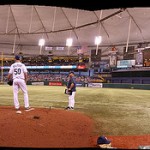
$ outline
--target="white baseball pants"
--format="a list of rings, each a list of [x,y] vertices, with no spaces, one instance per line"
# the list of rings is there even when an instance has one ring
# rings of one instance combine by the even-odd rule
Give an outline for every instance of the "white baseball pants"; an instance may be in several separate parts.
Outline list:
[[[24,95],[24,102],[25,108],[28,107],[29,107],[29,102],[28,95],[27,86],[25,82],[25,80],[21,79],[14,79],[13,84],[13,88],[14,102],[15,107],[17,110],[20,106],[18,99],[18,95],[19,89],[21,89]]]
[[[68,107],[74,107],[75,103],[75,96],[76,92],[72,92],[72,95],[69,95],[69,103]]]

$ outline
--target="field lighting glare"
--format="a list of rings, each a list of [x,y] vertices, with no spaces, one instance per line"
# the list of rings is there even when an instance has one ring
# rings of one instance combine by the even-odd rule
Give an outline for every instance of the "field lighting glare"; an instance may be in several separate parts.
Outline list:
[[[39,42],[39,46],[44,46],[45,44],[45,39],[40,39]]]
[[[73,39],[72,38],[68,38],[66,41],[66,46],[71,47],[73,42]]]
[[[95,45],[99,45],[101,43],[102,39],[102,37],[100,36],[96,36],[95,39]]]

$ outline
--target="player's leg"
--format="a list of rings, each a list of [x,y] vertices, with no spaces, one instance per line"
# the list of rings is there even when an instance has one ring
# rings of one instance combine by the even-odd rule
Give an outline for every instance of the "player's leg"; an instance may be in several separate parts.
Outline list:
[[[68,107],[72,108],[73,109],[74,108],[75,98],[75,93],[77,92],[72,92],[72,95],[69,95],[69,103]]]
[[[29,108],[29,101],[27,88],[26,84],[24,80],[20,79],[19,84],[20,87],[24,95],[24,102],[25,108]]]
[[[72,95],[69,95],[68,98],[69,100],[68,107],[71,108],[71,99]]]
[[[70,105],[71,99],[71,95],[69,95],[68,98],[68,107],[64,108],[67,110],[71,109],[71,103]]]
[[[17,80],[14,80],[13,87],[13,91],[14,101],[14,105],[16,109],[19,109],[20,105],[19,106],[18,95],[18,91],[19,89]]]
[[[77,92],[72,92],[72,94],[70,100],[70,106],[73,110],[74,109],[75,101],[75,93]]]

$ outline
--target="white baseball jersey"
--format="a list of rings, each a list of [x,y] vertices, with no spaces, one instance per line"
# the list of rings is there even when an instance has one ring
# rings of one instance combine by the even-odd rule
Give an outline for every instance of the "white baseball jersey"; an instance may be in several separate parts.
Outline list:
[[[28,108],[29,107],[29,103],[28,94],[26,83],[24,79],[25,79],[24,73],[27,73],[27,70],[24,64],[20,62],[16,62],[12,64],[9,71],[9,74],[12,74],[13,78],[13,87],[14,103],[15,107],[17,110],[20,106],[18,99],[18,92],[20,88],[23,91],[24,95],[24,100],[25,108]]]
[[[27,74],[27,70],[24,64],[20,62],[16,62],[12,64],[10,68],[9,73],[13,75],[13,79],[25,79],[24,75],[25,71]]]

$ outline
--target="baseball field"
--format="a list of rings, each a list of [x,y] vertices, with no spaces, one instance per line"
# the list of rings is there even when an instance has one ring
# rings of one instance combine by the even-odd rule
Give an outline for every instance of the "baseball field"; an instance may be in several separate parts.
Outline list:
[[[150,90],[122,89],[98,88],[78,87],[77,90],[75,100],[76,100],[75,104],[75,108],[72,112],[79,112],[87,116],[93,120],[94,124],[93,135],[97,136],[100,135],[104,135],[109,137],[112,136],[125,136],[150,135],[149,121],[150,119]],[[65,87],[49,86],[28,86],[29,100],[31,106],[37,108],[47,108],[63,110],[68,104],[68,97],[64,93]],[[13,98],[12,87],[7,85],[0,85],[0,106],[13,106]],[[21,91],[19,93],[19,101],[21,106],[24,106],[23,99],[23,95]],[[5,109],[2,110],[5,111]]]

